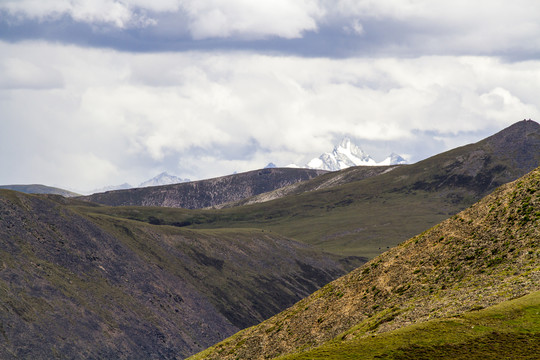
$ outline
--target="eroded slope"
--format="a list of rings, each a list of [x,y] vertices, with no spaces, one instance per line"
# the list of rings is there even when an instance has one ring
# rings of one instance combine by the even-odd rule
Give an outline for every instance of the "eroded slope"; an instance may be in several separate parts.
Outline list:
[[[341,264],[331,257],[278,235],[252,229],[191,231],[169,226],[157,226],[101,214],[80,214],[69,205],[74,202],[60,197],[30,195],[4,190],[0,192],[0,333],[2,338],[0,358],[108,358],[151,359],[182,358],[209,346],[243,328],[259,322],[282,310],[345,272]]]

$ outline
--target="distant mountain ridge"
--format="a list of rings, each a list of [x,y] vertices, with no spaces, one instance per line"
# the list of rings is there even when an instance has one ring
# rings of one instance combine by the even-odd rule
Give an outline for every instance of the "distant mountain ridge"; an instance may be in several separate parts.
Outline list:
[[[322,170],[306,169],[271,168],[252,171],[205,180],[150,187],[144,187],[93,194],[88,196],[81,197],[81,199],[111,206],[155,206],[176,207],[192,209],[197,209],[211,207],[230,202],[238,201],[248,197],[270,191],[299,182],[312,179],[327,172]]]
[[[17,185],[1,185],[0,189],[5,189],[17,191],[30,194],[49,194],[60,195],[66,197],[73,197],[80,196],[80,194],[70,191],[63,189],[48,186],[39,184],[23,185],[15,184]]]
[[[377,163],[371,156],[366,153],[358,146],[351,142],[350,138],[345,137],[339,145],[335,146],[332,152],[328,152],[323,154],[317,158],[312,159],[306,166],[307,168],[334,171],[342,170],[354,166],[372,166],[393,165],[406,164],[407,162],[404,158],[397,154],[393,153],[380,163]]]
[[[127,183],[122,183],[124,184],[117,185],[113,185],[107,186],[97,189],[90,191],[89,194],[105,192],[109,191],[122,190],[133,188],[133,187],[131,184]]]
[[[190,181],[190,179],[183,179],[173,175],[171,175],[166,172],[162,172],[154,177],[143,182],[138,185],[139,188],[143,187],[147,187],[167,185],[181,183]],[[135,188],[127,182],[119,185],[106,186],[102,188],[96,189],[89,192],[86,194],[104,193],[104,192],[120,190],[125,190]]]
[[[183,179],[173,175],[171,175],[166,172],[163,172],[150,179],[141,183],[138,187],[146,187],[157,186],[168,185],[186,182],[190,182],[190,179]]]

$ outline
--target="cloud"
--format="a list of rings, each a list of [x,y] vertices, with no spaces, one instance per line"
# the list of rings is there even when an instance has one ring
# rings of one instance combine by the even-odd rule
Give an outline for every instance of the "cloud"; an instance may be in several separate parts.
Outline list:
[[[175,7],[165,7],[153,5],[147,5],[143,8],[134,6],[141,2],[137,1],[121,0],[83,0],[79,1],[71,0],[50,0],[46,1],[30,0],[5,0],[0,3],[0,8],[17,18],[25,18],[36,19],[40,21],[52,21],[57,20],[65,15],[69,16],[74,20],[78,22],[91,23],[100,23],[109,24],[117,28],[135,27],[155,25],[155,20],[147,17],[144,11],[138,11],[141,9],[148,8],[152,10],[156,10],[175,9]],[[158,4],[163,3],[158,1]]]
[[[46,64],[38,62],[33,59],[5,58],[0,63],[0,88],[19,89],[48,89],[61,88],[63,84],[62,74]]]
[[[0,4],[2,38],[11,40],[43,38],[98,47],[109,47],[132,51],[171,50],[235,49],[257,51],[262,50],[298,55],[335,57],[378,56],[417,57],[421,55],[493,55],[515,60],[536,59],[540,53],[540,8],[535,0],[516,0],[510,4],[503,0],[456,1],[430,0],[403,1],[399,0],[296,0],[263,0],[255,2],[240,0],[158,0],[154,1],[132,0],[55,0],[47,1],[25,0],[3,0]],[[88,28],[76,27],[82,24]]]
[[[361,143],[379,161],[392,151],[409,153],[413,161],[470,141],[478,140],[524,118],[540,119],[539,83],[540,61],[509,63],[490,57],[425,56],[407,59],[379,58],[360,58],[338,59],[262,55],[249,52],[199,52],[140,54],[40,43],[9,44],[0,42],[0,63],[6,68],[22,69],[19,73],[54,74],[33,83],[23,77],[0,88],[0,110],[2,121],[0,161],[7,166],[0,176],[0,183],[28,181],[31,174],[34,180],[73,188],[88,189],[125,182],[136,184],[164,170],[192,180],[259,168],[271,161],[282,166],[295,162],[300,165],[330,149],[342,136],[349,135]],[[15,178],[26,168],[24,177]]]
[[[341,24],[346,18],[363,25],[363,30],[375,40],[382,40],[382,48],[398,48],[404,45],[409,51],[427,54],[490,54],[517,51],[525,51],[537,54],[540,48],[540,25],[537,20],[540,15],[540,8],[534,0],[518,0],[510,4],[503,0],[481,0],[473,2],[460,0],[450,2],[442,0],[417,0],[413,1],[391,0],[340,0],[336,1],[323,1],[327,15],[324,21]],[[378,24],[387,25],[392,32],[389,37],[385,31],[385,27]]]
[[[296,1],[280,0],[253,2],[248,2],[241,0],[161,0],[152,2],[137,0],[54,0],[45,2],[32,0],[0,1],[0,8],[13,16],[48,21],[54,21],[68,14],[75,22],[94,23],[104,23],[120,28],[155,26],[161,14],[174,13],[182,20],[186,15],[192,36],[196,39],[238,37],[251,39],[272,36],[287,38],[299,38],[303,32],[317,30],[317,21],[324,13],[315,0],[300,0]]]
[[[288,39],[301,37],[304,31],[313,31],[317,29],[317,20],[323,15],[323,11],[315,0],[300,0],[296,1],[280,0],[251,2],[240,0],[212,0],[208,1],[192,0],[187,0],[182,2],[183,7],[189,15],[191,33],[195,39],[202,39],[210,37],[224,37],[239,36],[245,38],[263,38],[269,36],[276,36]]]

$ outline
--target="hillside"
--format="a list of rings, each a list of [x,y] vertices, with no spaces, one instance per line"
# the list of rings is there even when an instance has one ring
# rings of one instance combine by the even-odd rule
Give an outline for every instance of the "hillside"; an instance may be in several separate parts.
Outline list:
[[[347,271],[362,259],[350,260],[352,265],[342,265],[337,257],[325,254],[276,234],[255,229],[192,230],[169,226],[160,226],[97,213],[98,207],[92,207],[82,201],[47,195],[29,195],[14,191],[0,190],[0,332],[3,340],[0,346],[0,358],[94,358],[167,359],[182,358],[201,350],[248,326],[258,323],[284,309]]]
[[[30,185],[0,185],[0,189],[4,189],[17,191],[30,194],[51,194],[60,195],[66,197],[75,197],[81,195],[70,191],[54,187],[47,186],[38,184],[32,184]]]
[[[521,121],[482,141],[445,152],[415,164],[380,168],[382,173],[366,177],[366,168],[360,167],[330,173],[301,184],[298,192],[266,202],[217,210],[194,211],[178,213],[175,221],[197,228],[258,227],[313,245],[320,249],[338,254],[373,257],[457,213],[489,193],[498,186],[518,178],[540,165],[540,125],[532,121]]]
[[[446,318],[430,320],[373,336],[359,337],[352,339],[342,339],[338,337],[313,350],[280,357],[281,360],[314,360],[353,359],[357,360],[386,359],[413,360],[425,359],[450,360],[489,360],[526,359],[531,360],[540,358],[540,290],[531,294],[486,308],[472,311]]]
[[[85,196],[80,199],[110,206],[156,206],[195,209],[210,207],[239,200],[283,187],[292,184],[314,178],[326,172],[321,170],[278,168],[269,168],[205,180],[160,186],[111,191]]]
[[[331,283],[285,311],[254,327],[245,330],[200,354],[192,359],[271,359],[287,354],[299,353],[289,358],[321,358],[325,351],[342,351],[341,346],[360,344],[363,339],[384,339],[382,334],[414,324],[421,324],[429,320],[446,318],[508,301],[540,290],[540,167],[517,181],[503,186],[471,207],[436,226],[410,239],[343,277]],[[476,335],[502,336],[480,327]],[[538,335],[532,335],[521,340],[534,342]],[[517,350],[506,348],[506,358]],[[317,352],[316,347],[326,343],[326,347]],[[301,353],[316,348],[303,357]],[[532,304],[538,309],[538,300]],[[536,324],[536,334],[540,333]]]
[[[234,202],[214,206],[214,208],[226,208],[235,207],[265,202],[293,195],[297,195],[313,191],[325,189],[345,184],[362,180],[389,172],[398,166],[363,166],[351,167],[341,171],[333,172],[329,172],[319,176],[311,180],[295,183],[278,189],[253,196]]]

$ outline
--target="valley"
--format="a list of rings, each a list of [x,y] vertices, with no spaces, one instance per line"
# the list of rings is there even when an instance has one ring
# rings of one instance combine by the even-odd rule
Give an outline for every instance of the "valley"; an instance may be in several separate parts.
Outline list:
[[[529,315],[539,305],[534,293],[539,290],[539,206],[540,124],[523,120],[480,142],[457,148],[411,165],[359,166],[333,172],[305,169],[265,169],[197,182],[107,192],[85,197],[67,197],[51,194],[30,194],[0,189],[0,331],[5,341],[0,356],[5,359],[44,356],[51,358],[185,358],[210,347],[193,359],[323,358],[327,356],[357,356],[358,348],[371,347],[376,355],[388,340],[399,345],[380,356],[407,356],[424,352],[438,354],[461,347],[467,349],[475,337],[485,339],[487,344],[508,341],[534,342],[537,335],[536,318]],[[505,323],[494,324],[493,331],[467,332],[462,338],[433,342],[431,334],[454,324],[456,315],[485,330],[485,313],[515,311],[511,299],[517,299],[519,325],[500,336],[496,333]],[[408,338],[421,326],[428,339],[414,344]],[[477,350],[482,354],[488,345]]]

